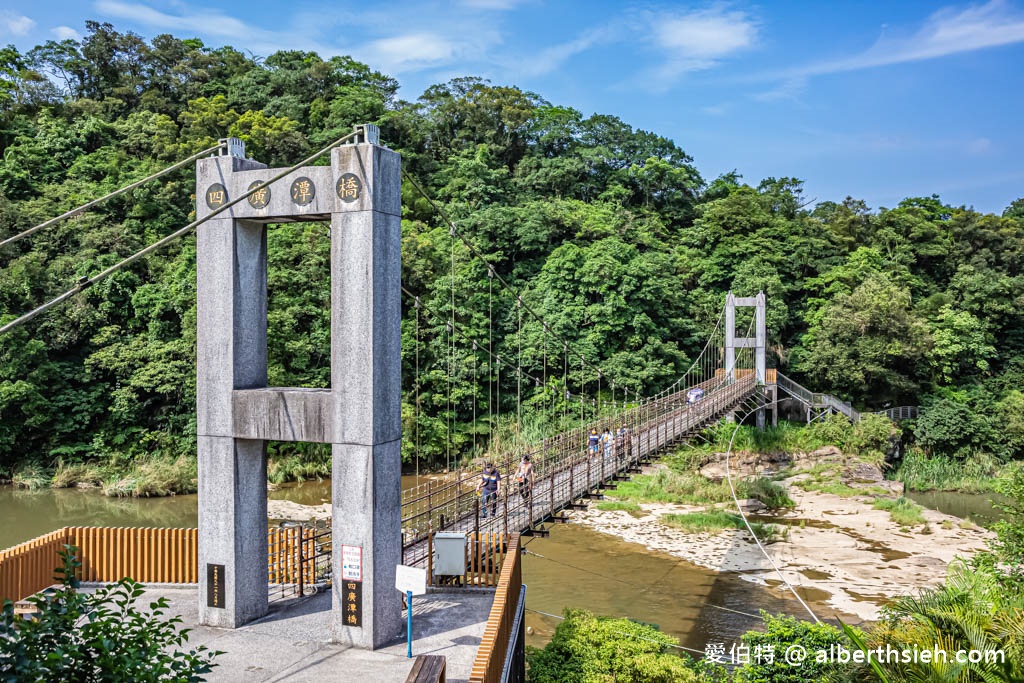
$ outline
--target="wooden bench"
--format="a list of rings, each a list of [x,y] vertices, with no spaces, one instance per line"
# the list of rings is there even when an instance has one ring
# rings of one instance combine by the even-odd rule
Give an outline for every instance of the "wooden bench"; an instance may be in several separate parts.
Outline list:
[[[406,683],[445,683],[446,659],[443,655],[418,655],[406,680]]]

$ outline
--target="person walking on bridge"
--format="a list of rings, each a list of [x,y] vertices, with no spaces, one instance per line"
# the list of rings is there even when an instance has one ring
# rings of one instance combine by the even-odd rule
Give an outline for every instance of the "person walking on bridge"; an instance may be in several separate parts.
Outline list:
[[[515,474],[515,480],[518,486],[520,495],[525,503],[530,497],[532,490],[532,482],[533,468],[530,455],[524,453]]]
[[[601,437],[604,450],[604,455],[606,458],[611,456],[612,454],[614,443],[610,429],[606,428],[605,429]]]
[[[482,494],[481,502],[480,506],[481,510],[481,517],[485,519],[488,515],[487,511],[488,503],[491,505],[491,516],[496,516],[497,512],[497,503],[501,488],[501,476],[494,464],[488,461],[485,465],[481,480],[478,485],[477,490],[478,494]]]
[[[588,441],[589,456],[594,456],[598,455],[599,451],[600,437],[596,429],[592,429]]]
[[[615,453],[620,463],[624,461],[627,457],[628,439],[628,431],[626,426],[624,423],[615,434]]]

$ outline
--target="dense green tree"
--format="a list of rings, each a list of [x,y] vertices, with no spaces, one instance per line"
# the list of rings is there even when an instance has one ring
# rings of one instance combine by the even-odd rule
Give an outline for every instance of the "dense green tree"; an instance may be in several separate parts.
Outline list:
[[[855,198],[808,207],[800,180],[782,176],[747,184],[735,170],[707,183],[680,144],[607,115],[582,113],[510,85],[465,77],[432,86],[414,101],[398,101],[396,80],[349,57],[283,50],[258,61],[231,47],[211,48],[194,38],[159,35],[149,41],[104,23],[88,22],[82,40],[50,41],[23,53],[9,46],[0,51],[0,239],[138,179],[230,135],[243,138],[250,155],[272,165],[289,164],[365,122],[378,122],[387,145],[400,152],[409,180],[403,183],[403,285],[422,302],[403,301],[404,455],[438,465],[470,454],[498,426],[496,416],[520,413],[532,425],[548,425],[565,385],[576,398],[597,391],[596,365],[605,369],[600,388],[650,395],[671,384],[699,350],[718,319],[725,292],[768,294],[770,362],[819,390],[839,393],[868,408],[893,402],[936,405],[919,436],[931,455],[983,453],[1019,457],[1024,440],[1017,416],[1024,350],[1024,226],[1018,199],[999,217],[945,204],[936,196],[909,198],[893,208],[874,211]],[[195,244],[190,237],[120,273],[0,341],[0,467],[94,459],[124,462],[158,453],[175,456],[194,452]],[[0,318],[9,319],[185,224],[193,214],[192,170],[182,170],[0,251]],[[302,386],[327,385],[327,226],[269,226],[271,381]],[[994,417],[976,424],[952,416],[967,405]],[[515,376],[518,364],[549,386]],[[492,274],[473,256],[474,249],[494,265]],[[523,296],[522,310],[503,282]],[[528,311],[549,321],[546,330]]]

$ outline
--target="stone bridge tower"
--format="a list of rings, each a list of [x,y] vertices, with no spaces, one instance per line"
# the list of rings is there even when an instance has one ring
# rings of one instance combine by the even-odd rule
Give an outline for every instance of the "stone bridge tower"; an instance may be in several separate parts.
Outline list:
[[[197,410],[198,426],[200,623],[233,628],[266,614],[268,607],[266,444],[267,440],[330,443],[332,448],[333,640],[364,648],[379,648],[401,632],[401,603],[394,586],[396,567],[402,560],[400,509],[401,368],[400,247],[400,155],[380,145],[376,126],[362,126],[354,142],[331,150],[330,165],[302,167],[197,228]],[[292,221],[329,221],[331,321],[331,387],[319,389],[267,387],[267,224]],[[242,141],[230,140],[227,154],[197,161],[197,217],[202,217],[280,172],[245,157]]]

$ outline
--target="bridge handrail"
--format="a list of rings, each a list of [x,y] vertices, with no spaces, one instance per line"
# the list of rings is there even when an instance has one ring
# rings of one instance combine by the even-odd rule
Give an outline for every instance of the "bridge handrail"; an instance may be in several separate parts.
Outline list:
[[[543,440],[516,454],[530,453],[534,464],[534,489],[548,487],[541,500],[531,498],[526,504],[506,485],[496,518],[486,519],[477,507],[476,485],[480,475],[477,469],[465,469],[456,474],[454,480],[430,490],[434,499],[424,504],[424,495],[407,496],[402,508],[403,549],[412,553],[406,556],[407,564],[426,560],[427,549],[424,540],[432,532],[446,529],[483,530],[504,526],[506,534],[514,528],[526,528],[520,524],[525,518],[533,519],[550,514],[597,483],[616,473],[622,463],[615,460],[608,461],[605,456],[589,458],[585,442],[590,429],[615,428],[624,422],[630,427],[631,437],[625,448],[634,456],[659,450],[685,432],[716,416],[749,393],[756,385],[753,370],[740,370],[735,381],[723,374],[700,383],[707,393],[697,404],[687,404],[685,396],[689,388],[631,408],[622,414],[605,418]],[[508,477],[515,465],[510,454],[497,463],[504,476]],[[555,502],[554,489],[557,480],[560,498]],[[585,476],[575,470],[586,465]]]
[[[911,420],[915,419],[919,416],[921,411],[919,406],[907,405],[909,406],[900,406],[876,411],[872,414],[883,415],[894,421],[905,420]]]
[[[852,421],[859,421],[860,413],[848,402],[844,401],[833,395],[817,392],[813,392],[778,371],[776,374],[778,386],[788,394],[810,407],[819,408],[824,407],[843,414]]]

